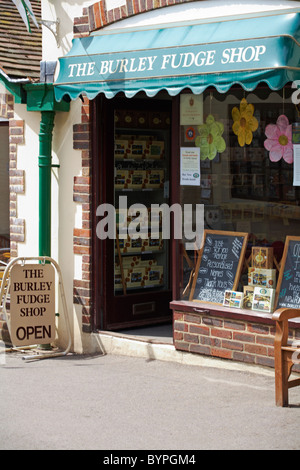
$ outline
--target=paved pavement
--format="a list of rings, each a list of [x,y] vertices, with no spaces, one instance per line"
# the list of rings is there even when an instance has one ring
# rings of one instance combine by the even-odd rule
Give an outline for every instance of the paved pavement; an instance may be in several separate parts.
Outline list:
[[[300,387],[290,390],[290,408],[277,408],[274,402],[274,379],[272,375],[260,375],[251,372],[181,364],[141,358],[112,355],[96,356],[79,356],[73,355],[30,362],[22,360],[22,354],[14,352],[5,355],[5,363],[0,364],[1,422],[0,449],[39,450],[75,449],[80,450],[170,450],[174,451],[214,449],[265,449],[300,449]]]

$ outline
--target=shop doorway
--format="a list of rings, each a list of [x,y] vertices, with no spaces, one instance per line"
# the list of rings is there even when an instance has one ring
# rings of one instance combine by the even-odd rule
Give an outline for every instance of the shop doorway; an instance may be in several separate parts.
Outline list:
[[[93,141],[95,158],[94,191],[94,198],[96,213],[94,250],[95,254],[94,267],[94,285],[96,313],[96,327],[108,330],[118,330],[131,327],[171,322],[171,312],[168,305],[172,299],[171,236],[165,240],[162,235],[162,217],[159,208],[162,204],[168,207],[173,203],[171,194],[173,163],[171,167],[172,139],[172,99],[166,94],[163,99],[155,99],[137,98],[133,99],[117,98],[110,100],[100,97],[96,100],[94,115],[94,136]]]

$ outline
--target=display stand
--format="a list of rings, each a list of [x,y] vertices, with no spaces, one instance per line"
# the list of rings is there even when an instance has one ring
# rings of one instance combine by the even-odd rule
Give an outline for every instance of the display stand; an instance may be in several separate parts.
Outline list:
[[[150,127],[149,118],[142,120],[139,127],[130,112],[126,118],[121,112],[115,111],[115,120],[118,124],[115,129],[114,172],[115,176],[114,195],[114,204],[118,211],[116,227],[115,256],[115,296],[141,294],[149,289],[166,290],[168,283],[168,249],[166,240],[161,239],[162,226],[159,210],[156,215],[151,213],[152,204],[160,206],[169,200],[168,133],[166,129],[157,129]],[[128,235],[128,225],[137,216],[128,216],[128,210],[125,215],[118,210],[120,197],[126,198],[126,203],[130,207],[138,203],[147,211],[147,215],[143,214],[143,238],[133,238]],[[159,237],[150,238],[151,223],[157,224],[157,230]],[[128,261],[131,257],[139,257],[139,262],[132,263],[128,269]],[[127,238],[122,240],[120,233],[124,234],[124,228]],[[135,122],[135,126],[128,126],[129,122]]]
[[[31,360],[58,357],[67,355],[71,347],[71,333],[66,301],[63,284],[62,274],[59,266],[55,260],[47,256],[41,256],[37,257],[18,257],[9,262],[5,270],[2,281],[0,293],[0,302],[8,327],[10,333],[11,333],[10,326],[10,321],[7,314],[6,306],[10,290],[10,274],[12,267],[17,264],[21,264],[25,265],[28,261],[38,261],[43,264],[52,264],[54,267],[58,276],[59,287],[63,309],[65,322],[68,333],[68,343],[67,347],[64,351],[56,352],[52,352],[23,356],[23,360]],[[21,351],[28,349],[33,348],[37,345],[27,346],[18,346],[9,349],[12,350]]]

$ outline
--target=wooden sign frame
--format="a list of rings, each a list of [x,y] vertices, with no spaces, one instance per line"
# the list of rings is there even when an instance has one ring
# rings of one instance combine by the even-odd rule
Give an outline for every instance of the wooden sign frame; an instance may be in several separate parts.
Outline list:
[[[10,314],[7,312],[6,307],[8,304],[7,300],[9,295],[10,287],[10,274],[11,270],[16,264],[20,263],[24,266],[28,266],[27,261],[38,261],[37,267],[42,265],[40,264],[51,263],[54,267],[57,274],[60,294],[65,323],[65,326],[68,332],[68,343],[66,349],[63,351],[44,353],[40,353],[22,356],[24,360],[32,360],[59,357],[67,355],[71,348],[72,342],[72,337],[66,300],[61,270],[59,265],[53,258],[46,256],[40,256],[36,257],[19,257],[15,258],[9,262],[5,269],[0,289],[0,303],[4,314],[4,318],[8,326],[9,332],[11,332]],[[24,349],[24,346],[13,346],[13,350]],[[26,346],[27,349],[30,346]]]
[[[278,279],[276,288],[275,297],[275,309],[277,308],[282,281],[285,268],[286,260],[290,243],[290,241],[299,241],[300,243],[300,236],[286,236],[285,244],[284,246],[284,250],[281,261],[280,262],[280,267]],[[299,307],[300,309],[300,304]]]
[[[198,276],[198,274],[201,263],[203,252],[207,235],[211,234],[216,235],[221,235],[231,237],[244,237],[241,253],[233,284],[232,290],[236,290],[238,286],[244,263],[245,255],[247,247],[248,240],[249,234],[245,232],[220,231],[214,230],[204,230],[203,238],[200,249],[198,251],[198,257],[196,265],[194,277],[191,289],[190,294],[189,300],[192,301],[204,303],[210,303],[216,305],[222,305],[220,303],[202,300],[194,299],[194,293]]]

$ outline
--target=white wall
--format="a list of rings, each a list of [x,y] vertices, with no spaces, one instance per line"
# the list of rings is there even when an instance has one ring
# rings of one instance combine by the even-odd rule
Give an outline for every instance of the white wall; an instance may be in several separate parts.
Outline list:
[[[59,57],[64,55],[71,49],[73,34],[73,22],[75,17],[81,17],[82,15],[83,8],[92,5],[95,1],[80,0],[76,0],[76,2],[70,1],[48,0],[50,1],[42,1],[42,20],[55,21],[59,19],[58,35],[59,43],[59,48],[57,45],[54,35],[49,29],[42,25],[43,31],[43,60],[55,60]]]
[[[73,192],[74,176],[79,176],[81,173],[81,151],[73,150],[73,125],[80,121],[81,109],[81,100],[71,103],[70,113],[60,112],[56,113],[53,141],[53,160],[57,160],[61,167],[57,171],[57,199],[53,204],[53,214],[56,210],[57,224],[57,231],[55,235],[53,232],[53,242],[57,239],[57,260],[62,271],[68,309],[71,316],[70,320],[75,350],[81,353],[81,319],[82,313],[81,306],[73,305],[73,279],[81,279],[81,256],[74,255],[73,250],[73,228],[81,228],[81,204],[78,204],[73,201]],[[65,326],[63,321],[60,322],[60,335],[64,338],[63,343],[67,339],[65,331]]]
[[[25,143],[17,145],[17,169],[25,170],[25,194],[17,194],[17,217],[25,220],[25,243],[18,243],[18,256],[38,256],[38,219],[39,215],[38,208],[38,192],[39,188],[38,167],[39,143],[39,131],[40,113],[27,113],[25,105],[15,104],[15,120],[24,120],[24,133]]]

